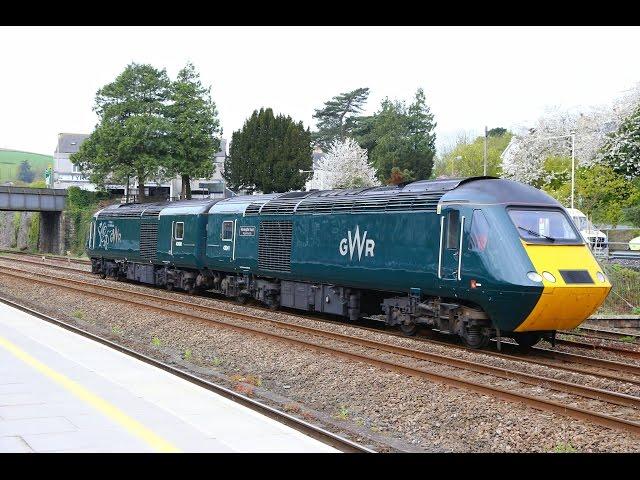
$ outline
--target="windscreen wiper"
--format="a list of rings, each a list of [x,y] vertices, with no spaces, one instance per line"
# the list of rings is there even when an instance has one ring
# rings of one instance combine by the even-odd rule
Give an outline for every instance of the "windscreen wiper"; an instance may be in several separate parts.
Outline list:
[[[539,237],[543,237],[553,242],[555,242],[556,239],[553,237],[547,236],[534,231],[521,226],[517,225],[517,228],[519,228],[531,234],[535,235]]]

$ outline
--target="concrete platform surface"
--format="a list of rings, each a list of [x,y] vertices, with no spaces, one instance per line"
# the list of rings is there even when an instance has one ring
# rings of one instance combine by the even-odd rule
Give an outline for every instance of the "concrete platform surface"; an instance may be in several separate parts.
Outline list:
[[[0,303],[0,452],[333,452],[337,450],[241,405],[108,347]]]

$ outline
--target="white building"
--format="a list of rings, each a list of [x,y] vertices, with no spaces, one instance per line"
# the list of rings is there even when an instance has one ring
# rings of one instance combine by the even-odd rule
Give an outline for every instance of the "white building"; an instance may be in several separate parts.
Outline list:
[[[84,190],[95,191],[96,187],[69,159],[70,155],[77,152],[82,142],[88,138],[89,134],[59,133],[58,141],[54,156],[53,180],[55,188],[62,188],[66,189],[72,186],[77,186]],[[226,187],[222,174],[224,170],[224,161],[227,155],[227,140],[221,138],[220,151],[215,154],[213,163],[215,170],[210,178],[191,179],[192,198],[225,198],[235,195]],[[171,180],[162,182],[151,180],[145,181],[145,191],[148,196],[175,199],[183,197],[181,178],[176,178]],[[127,185],[108,185],[107,188],[111,193],[125,195]],[[135,196],[138,190],[132,182],[129,194]]]
[[[91,184],[87,178],[80,171],[69,159],[70,155],[77,152],[82,142],[88,138],[89,134],[60,133],[58,136],[58,142],[54,154],[53,178],[54,188],[68,188],[72,186],[77,186],[85,190],[95,191],[95,185]]]

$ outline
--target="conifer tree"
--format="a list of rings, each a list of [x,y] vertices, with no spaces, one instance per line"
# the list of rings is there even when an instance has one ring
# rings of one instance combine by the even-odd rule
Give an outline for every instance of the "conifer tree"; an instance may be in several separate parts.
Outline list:
[[[168,109],[170,124],[171,155],[167,165],[167,173],[171,175],[179,175],[182,182],[182,192],[187,199],[191,199],[190,179],[202,177],[209,178],[215,170],[214,157],[220,146],[220,123],[217,117],[216,105],[211,98],[210,89],[202,86],[199,75],[192,64],[188,63],[178,74],[177,79],[171,85],[171,104]]]
[[[312,163],[311,135],[309,129],[305,129],[302,123],[293,121],[291,117],[282,115],[275,116],[271,108],[262,108],[254,112],[239,131],[233,132],[229,156],[225,161],[225,169],[223,175],[231,188],[268,193],[302,189],[310,174]]]
[[[356,124],[357,114],[361,112],[367,100],[369,93],[369,88],[359,88],[352,91],[340,94],[327,101],[322,108],[316,110],[313,116],[317,121],[317,126],[318,130],[311,135],[314,142],[326,151],[333,141],[337,140],[341,141],[345,141],[346,137],[351,136]]]

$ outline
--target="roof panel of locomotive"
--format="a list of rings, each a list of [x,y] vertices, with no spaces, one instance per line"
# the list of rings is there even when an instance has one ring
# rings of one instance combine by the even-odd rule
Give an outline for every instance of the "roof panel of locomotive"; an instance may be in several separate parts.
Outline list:
[[[510,180],[497,178],[483,178],[482,181],[471,181],[465,182],[455,189],[448,192],[443,195],[440,201],[442,203],[465,203],[481,205],[522,205],[563,207],[560,203],[545,192],[534,187],[525,184]]]
[[[156,217],[160,215],[191,214],[205,213],[218,200],[184,200],[180,201],[168,202],[117,204],[106,207],[95,214],[97,218],[146,217]]]

